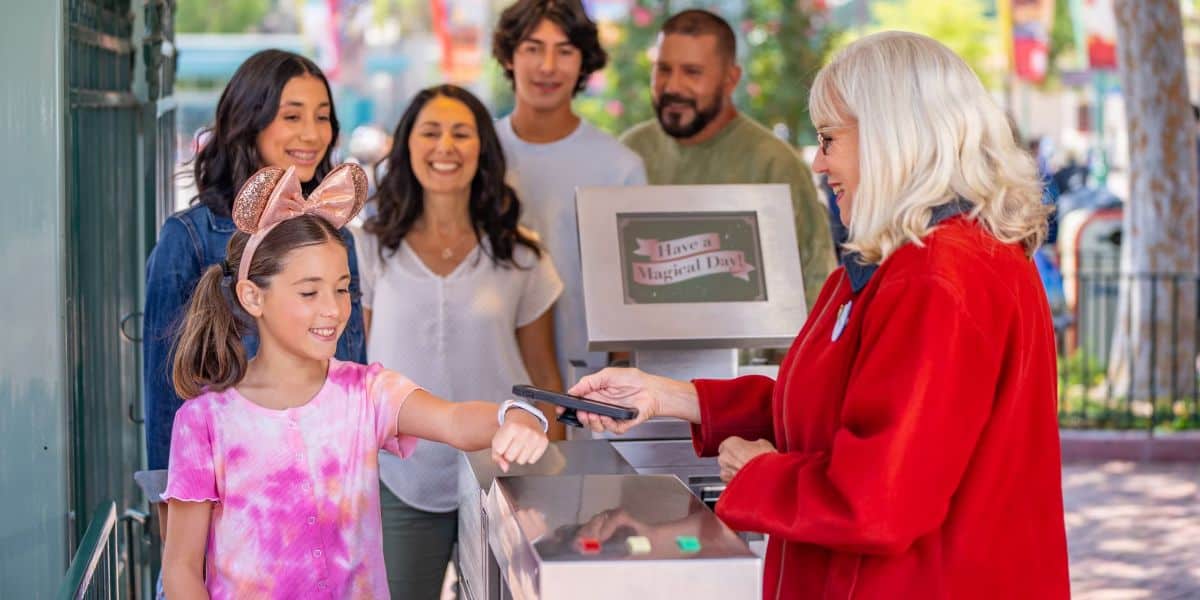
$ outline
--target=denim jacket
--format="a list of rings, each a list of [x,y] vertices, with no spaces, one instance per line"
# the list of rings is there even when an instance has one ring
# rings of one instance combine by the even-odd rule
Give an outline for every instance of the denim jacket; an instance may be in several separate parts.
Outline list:
[[[193,291],[206,267],[224,260],[228,241],[236,229],[231,218],[218,216],[205,206],[198,205],[177,213],[166,220],[160,233],[158,242],[147,260],[143,331],[143,383],[148,469],[167,469],[174,414],[183,402],[174,392],[171,376],[174,339]],[[356,252],[352,233],[344,228],[340,231],[347,245],[351,280],[352,311],[345,329],[338,341],[336,355],[340,360],[365,363],[365,340]],[[254,356],[259,342],[253,335],[243,339],[248,356]]]

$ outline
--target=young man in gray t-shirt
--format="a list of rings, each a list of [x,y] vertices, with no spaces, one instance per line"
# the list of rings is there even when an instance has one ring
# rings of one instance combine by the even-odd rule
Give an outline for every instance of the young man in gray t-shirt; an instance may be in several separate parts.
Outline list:
[[[523,224],[539,233],[566,287],[555,309],[555,335],[558,364],[566,384],[575,383],[567,361],[582,360],[592,369],[605,366],[607,353],[587,351],[587,345],[574,191],[578,187],[646,184],[642,158],[609,135],[582,120],[572,109],[572,99],[584,87],[589,76],[604,66],[608,57],[599,42],[596,25],[585,12],[579,0],[519,0],[504,11],[494,33],[493,54],[513,84],[516,98],[514,113],[498,121],[496,127],[508,165],[508,180],[524,205]]]

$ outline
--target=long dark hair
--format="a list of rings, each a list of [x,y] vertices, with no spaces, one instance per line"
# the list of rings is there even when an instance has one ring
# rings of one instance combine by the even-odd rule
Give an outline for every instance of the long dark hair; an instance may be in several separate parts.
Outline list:
[[[271,124],[277,115],[282,91],[291,78],[307,75],[320,79],[330,97],[329,115],[332,137],[329,147],[319,163],[312,181],[303,183],[305,193],[310,192],[332,169],[330,154],[337,142],[339,127],[329,83],[320,68],[309,59],[294,53],[276,49],[267,49],[256,53],[241,64],[223,91],[217,105],[214,123],[202,133],[207,139],[193,160],[193,176],[198,192],[191,202],[205,205],[219,216],[230,216],[232,204],[237,191],[251,175],[264,166],[257,152],[257,135]]]
[[[431,99],[444,97],[460,101],[473,113],[480,142],[480,152],[477,170],[471,182],[468,211],[477,236],[486,236],[490,244],[490,256],[496,266],[518,266],[512,257],[517,244],[528,247],[540,258],[542,250],[536,241],[518,227],[521,206],[515,191],[505,183],[506,161],[490,115],[482,103],[469,91],[453,85],[440,85],[424,89],[416,95],[400,120],[393,135],[393,147],[386,160],[386,173],[379,182],[375,198],[379,212],[364,223],[364,230],[379,237],[379,251],[382,259],[385,248],[393,254],[424,210],[423,189],[412,168],[408,141],[416,124],[418,114]]]
[[[207,391],[221,391],[238,384],[246,374],[247,360],[242,337],[253,329],[254,321],[237,300],[234,289],[241,258],[249,235],[239,231],[229,239],[225,261],[210,266],[203,274],[189,302],[184,323],[176,340],[172,378],[177,395],[185,399],[193,398]],[[288,253],[302,247],[332,242],[346,248],[345,240],[328,221],[314,215],[303,215],[282,222],[268,233],[253,254],[247,278],[263,289],[269,287],[272,278],[282,270]]]

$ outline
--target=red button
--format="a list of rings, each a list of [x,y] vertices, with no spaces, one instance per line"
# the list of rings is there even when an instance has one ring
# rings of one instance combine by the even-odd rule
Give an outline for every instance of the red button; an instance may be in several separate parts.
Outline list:
[[[601,545],[600,541],[594,538],[580,538],[577,543],[578,543],[579,551],[584,554],[594,554],[599,553],[601,549]]]

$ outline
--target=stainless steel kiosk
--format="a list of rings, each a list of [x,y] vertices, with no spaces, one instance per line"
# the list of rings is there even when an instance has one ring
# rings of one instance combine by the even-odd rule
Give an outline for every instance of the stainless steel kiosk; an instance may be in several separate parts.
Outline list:
[[[761,591],[761,561],[751,549],[758,541],[729,530],[710,510],[724,487],[715,460],[695,458],[686,422],[659,418],[637,427],[628,436],[595,438],[580,429],[569,429],[570,441],[555,443],[539,463],[501,475],[486,452],[465,455],[460,472],[460,531],[458,561],[463,597],[473,600],[627,598],[757,598]],[[789,188],[783,185],[584,187],[576,192],[589,350],[631,352],[637,367],[679,379],[736,377],[738,348],[788,346],[804,321],[806,310]]]
[[[738,348],[789,346],[806,318],[806,304],[789,187],[781,184],[747,185],[593,187],[576,190],[587,332],[590,350],[632,352],[634,365],[646,371],[679,379],[735,377],[738,373]],[[721,489],[714,460],[697,460],[691,449],[689,427],[679,420],[655,419],[612,441],[616,449],[641,473],[674,473],[698,493],[714,496]],[[590,433],[572,429],[570,435],[590,437]]]
[[[760,597],[761,561],[738,535],[721,523],[707,506],[674,476],[639,475],[605,439],[555,442],[536,465],[515,466],[504,474],[491,460],[489,450],[463,454],[460,471],[459,537],[456,564],[461,598],[468,600],[613,598],[675,598],[681,593],[692,600]],[[591,540],[591,548],[580,544]]]
[[[461,454],[459,473],[459,534],[455,564],[459,575],[460,597],[464,600],[497,600],[501,598],[501,576],[496,559],[488,544],[491,521],[484,510],[486,497],[497,477],[546,476],[565,476],[583,474],[635,474],[633,467],[604,440],[576,440],[552,443],[538,463],[530,465],[513,465],[508,473],[504,473],[492,460],[490,450]]]
[[[489,539],[503,577],[502,597],[522,600],[551,599],[594,600],[618,598],[712,600],[761,598],[761,562],[735,533],[727,527],[674,477],[641,475],[576,475],[551,477],[506,477],[496,479],[487,497],[487,512],[490,516]]]

